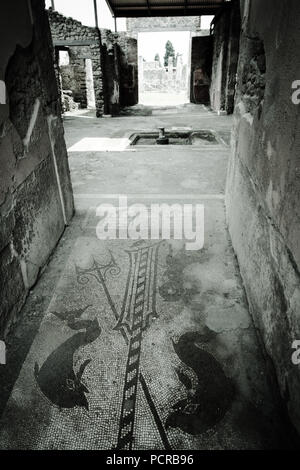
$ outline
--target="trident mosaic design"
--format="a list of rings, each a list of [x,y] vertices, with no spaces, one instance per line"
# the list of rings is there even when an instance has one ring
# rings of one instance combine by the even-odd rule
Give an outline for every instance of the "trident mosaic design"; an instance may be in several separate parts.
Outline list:
[[[111,252],[110,255],[110,262],[104,265],[100,265],[94,260],[92,267],[84,270],[77,268],[78,282],[86,283],[89,275],[95,277],[102,287],[107,297],[110,306],[117,321],[114,329],[120,331],[128,347],[127,362],[126,366],[118,436],[117,449],[131,450],[133,441],[136,403],[137,397],[138,381],[140,380],[144,393],[153,415],[165,448],[170,449],[168,439],[158,413],[152,400],[150,393],[143,375],[140,371],[140,359],[143,333],[153,318],[157,317],[156,306],[157,274],[157,261],[160,242],[146,247],[143,242],[137,242],[127,251],[130,263],[122,309],[119,315],[106,285],[106,273],[118,274],[120,271]]]
[[[122,364],[125,369],[123,373],[118,375],[118,396],[115,405],[117,420],[113,432],[106,441],[108,446],[120,450],[131,450],[136,448],[141,417],[139,410],[140,400],[139,393],[143,394],[153,418],[151,424],[165,449],[170,451],[176,444],[173,438],[181,433],[193,436],[198,436],[217,425],[224,417],[231,405],[235,392],[232,382],[227,378],[219,361],[202,346],[214,338],[215,334],[209,330],[180,332],[176,339],[170,338],[177,361],[175,369],[180,387],[174,396],[173,389],[171,400],[162,420],[152,396],[144,374],[141,359],[142,344],[145,332],[153,320],[158,317],[156,305],[157,292],[165,302],[179,302],[185,293],[180,274],[182,267],[170,253],[166,258],[166,270],[160,277],[160,283],[158,287],[158,259],[161,241],[151,244],[141,240],[134,243],[126,252],[128,257],[129,265],[127,276],[123,276],[112,252],[108,249],[109,259],[107,263],[102,263],[93,258],[90,267],[86,269],[75,266],[76,282],[90,289],[96,289],[89,285],[92,277],[97,282],[103,299],[103,292],[114,318],[109,327],[110,331],[119,332],[126,346],[127,356]],[[89,348],[97,340],[104,341],[104,325],[100,325],[97,318],[86,319],[86,313],[92,305],[86,305],[77,309],[71,309],[61,312],[51,312],[74,333],[51,352],[43,363],[36,362],[34,368],[35,379],[44,396],[54,405],[61,409],[76,408],[90,410],[88,395],[95,390],[90,380],[87,385],[84,375],[86,367],[95,361],[79,352],[84,348]],[[113,278],[124,281],[125,289],[121,304],[116,305],[108,287]],[[74,356],[78,358],[74,369]]]

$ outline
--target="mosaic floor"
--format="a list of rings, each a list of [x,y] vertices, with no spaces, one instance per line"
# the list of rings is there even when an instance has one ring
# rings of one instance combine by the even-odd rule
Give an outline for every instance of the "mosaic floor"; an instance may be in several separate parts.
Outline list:
[[[0,449],[193,449],[258,449],[279,447],[284,441],[284,431],[267,369],[250,316],[238,268],[226,229],[224,203],[224,187],[228,149],[221,144],[217,149],[165,149],[163,157],[159,150],[107,152],[85,150],[71,155],[70,162],[77,213],[40,281],[29,298],[22,315],[23,322],[38,323],[35,316],[40,315],[39,328],[32,332],[24,358],[20,359],[9,394],[3,385],[4,375],[0,376],[0,385],[9,397],[2,407],[4,411],[0,419]],[[184,198],[187,193],[205,206],[205,244],[201,251],[186,251],[182,241],[99,241],[95,234],[99,186],[104,193],[119,193],[126,188],[127,194],[140,203],[143,196],[149,204],[156,194],[155,203],[169,194]],[[104,121],[93,118],[68,117],[66,121],[66,136],[70,147],[84,138],[122,138],[130,132],[162,125],[217,129],[220,134],[228,137],[230,124],[226,117],[217,117],[200,108],[190,107],[182,115],[122,118]],[[11,365],[14,346],[16,357],[27,336],[21,326],[13,339],[9,359]]]
[[[223,284],[223,299],[217,312],[214,286],[221,274],[216,271],[205,277],[210,261],[209,253],[191,255],[173,242],[102,242],[83,237],[77,240],[43,321],[22,369],[2,419],[1,448],[65,449],[195,449],[208,447],[221,448],[219,429],[227,441],[243,439],[239,427],[233,424],[238,408],[240,416],[248,410],[242,390],[243,382],[242,373],[234,358],[238,344],[230,344],[232,339],[245,349],[249,343],[252,355],[257,353],[251,344],[254,340],[247,309],[243,305],[243,294],[234,275]],[[204,300],[207,306],[201,316],[196,309]],[[252,375],[263,374],[259,365],[252,366]],[[209,301],[209,295],[214,297],[214,303]],[[225,279],[235,267],[231,266]],[[8,426],[14,420],[14,427]]]

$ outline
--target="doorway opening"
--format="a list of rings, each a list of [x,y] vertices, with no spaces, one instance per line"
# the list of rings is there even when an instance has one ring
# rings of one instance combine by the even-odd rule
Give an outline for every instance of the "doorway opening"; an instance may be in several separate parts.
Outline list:
[[[162,32],[142,32],[138,33],[138,38],[139,104],[155,106],[174,106],[190,102],[190,92],[189,88],[190,78],[191,36],[190,31],[164,31]]]
[[[86,56],[90,55],[84,47],[63,47],[61,46],[56,48],[57,74],[57,78],[61,95],[61,100],[64,113],[67,112],[75,112],[79,110],[95,110],[96,106],[92,59]]]

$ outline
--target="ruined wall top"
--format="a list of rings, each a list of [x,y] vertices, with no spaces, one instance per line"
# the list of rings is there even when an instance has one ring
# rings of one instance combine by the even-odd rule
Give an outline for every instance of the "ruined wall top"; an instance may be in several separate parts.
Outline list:
[[[51,30],[53,41],[66,39],[81,40],[95,39],[99,37],[98,36],[97,29],[89,26],[82,25],[82,23],[70,17],[66,17],[63,15],[49,8],[48,12]]]
[[[81,22],[76,20],[71,17],[67,17],[49,8],[48,13],[53,41],[54,43],[59,42],[60,44],[65,41],[99,41],[99,34],[97,28],[83,25]],[[121,46],[122,42],[125,45],[130,39],[128,36],[127,32],[121,32],[115,33],[107,29],[100,28],[102,44],[111,46],[116,40]]]

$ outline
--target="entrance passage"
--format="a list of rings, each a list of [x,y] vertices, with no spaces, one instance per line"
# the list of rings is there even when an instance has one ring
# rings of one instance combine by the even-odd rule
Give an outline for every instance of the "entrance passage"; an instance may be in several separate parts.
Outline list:
[[[117,456],[116,451],[151,450],[157,452],[235,449],[299,449],[300,417],[299,319],[300,305],[300,204],[299,133],[300,2],[265,1],[247,0],[108,0],[117,30],[118,17],[127,17],[125,32],[102,29],[103,12],[98,0],[51,0],[52,8],[45,12],[45,1],[11,0],[0,5],[0,93],[0,164],[0,450],[105,449]],[[84,12],[88,3],[95,15],[86,25],[53,9],[62,2]],[[142,104],[138,105],[138,38],[140,33],[140,88]],[[216,15],[204,32],[201,15]]]
[[[185,104],[189,102],[190,59],[191,51],[191,33],[188,31],[168,31],[166,32],[142,32],[138,34],[139,78],[139,103],[144,105],[161,106]]]
[[[245,449],[278,448],[286,446],[290,434],[283,423],[250,315],[237,264],[225,225],[224,190],[232,117],[217,116],[200,105],[190,104],[164,112],[156,108],[156,115],[122,117],[104,122],[94,117],[92,112],[65,117],[65,130],[77,212],[46,271],[27,303],[16,337],[27,339],[26,320],[29,316],[33,323],[40,315],[41,323],[35,333],[30,350],[23,364],[0,421],[0,447],[6,449],[174,449]],[[148,208],[152,203],[182,206],[203,203],[205,210],[205,237],[203,250],[187,251],[184,240],[140,239],[99,240],[95,234],[99,219],[97,209],[101,203],[113,204],[120,214],[118,194],[127,195],[128,207],[137,202]],[[213,135],[219,140],[199,139],[198,146],[121,146],[133,133],[154,132],[163,126],[167,132],[192,133],[200,129],[212,129],[205,137]]]

